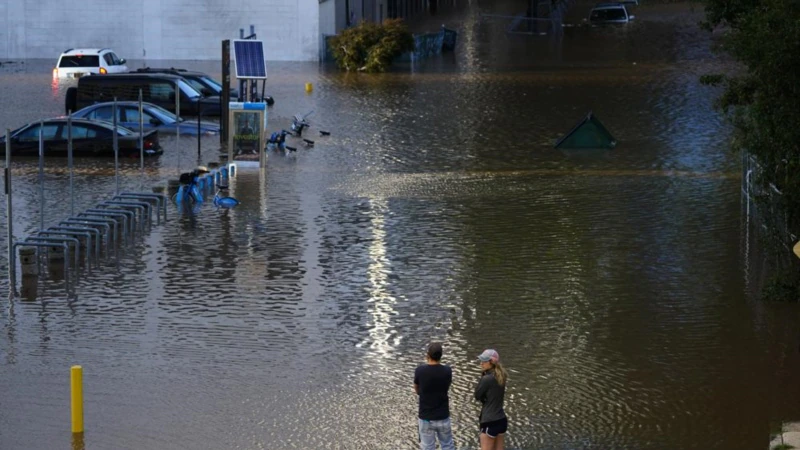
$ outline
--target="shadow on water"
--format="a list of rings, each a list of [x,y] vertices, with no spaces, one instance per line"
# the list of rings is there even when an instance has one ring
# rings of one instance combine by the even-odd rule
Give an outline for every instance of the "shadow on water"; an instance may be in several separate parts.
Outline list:
[[[270,132],[289,126],[292,115],[313,110],[310,133],[332,132],[290,155],[272,153],[265,173],[243,171],[231,184],[231,194],[242,202],[233,210],[217,210],[207,201],[195,215],[183,216],[171,205],[168,223],[141,236],[121,257],[79,281],[76,299],[66,300],[59,282],[43,276],[36,286],[36,302],[10,302],[0,310],[0,385],[5,386],[0,417],[0,449],[55,448],[66,442],[67,368],[77,362],[85,367],[86,428],[97,448],[416,448],[416,399],[410,391],[411,375],[430,339],[445,341],[445,361],[454,369],[451,408],[458,448],[476,448],[474,386],[479,374],[473,358],[485,347],[497,347],[511,373],[507,399],[509,448],[753,448],[764,444],[772,419],[797,416],[797,307],[764,305],[745,295],[738,160],[726,148],[727,127],[711,107],[717,92],[698,83],[699,75],[729,63],[708,51],[711,40],[694,26],[702,13],[689,5],[642,5],[629,28],[566,27],[561,38],[510,36],[480,19],[479,12],[509,12],[516,6],[480,2],[453,15],[460,39],[455,53],[379,75],[345,74],[318,64],[271,63],[267,92],[277,100],[269,116]],[[64,83],[52,83],[50,60],[0,67],[4,128],[63,113]],[[218,157],[218,144],[210,137],[198,160],[195,140],[162,136],[165,155],[148,163],[142,176],[136,160],[121,163],[122,189],[139,191]],[[620,142],[614,150],[587,155],[555,150],[552,144],[592,109]],[[15,237],[35,231],[39,222],[36,161],[15,160]],[[109,196],[114,187],[113,161],[98,159],[76,162],[76,209],[84,209]],[[66,217],[69,206],[65,160],[47,159],[45,222]],[[219,62],[170,62],[219,75]],[[578,2],[569,23],[579,25],[589,5]],[[313,94],[304,93],[304,82],[314,82]],[[155,63],[133,60],[133,68]]]

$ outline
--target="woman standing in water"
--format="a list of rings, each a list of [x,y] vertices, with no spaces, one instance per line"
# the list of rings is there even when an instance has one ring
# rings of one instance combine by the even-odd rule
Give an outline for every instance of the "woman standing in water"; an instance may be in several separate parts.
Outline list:
[[[507,430],[507,418],[503,409],[505,389],[507,378],[507,373],[500,363],[498,352],[492,349],[487,349],[478,357],[482,371],[482,375],[475,391],[475,398],[482,403],[480,418],[480,438],[481,450],[504,450],[504,436]]]

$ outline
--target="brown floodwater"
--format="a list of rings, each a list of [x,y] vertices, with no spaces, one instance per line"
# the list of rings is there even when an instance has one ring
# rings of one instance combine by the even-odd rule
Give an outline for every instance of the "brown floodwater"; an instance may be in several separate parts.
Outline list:
[[[635,21],[621,28],[582,27],[589,5],[574,4],[561,37],[506,35],[502,23],[480,21],[479,12],[517,13],[510,4],[473,5],[441,16],[460,32],[456,52],[379,75],[344,74],[318,64],[270,63],[267,90],[277,100],[270,112],[270,132],[287,127],[292,115],[312,111],[310,135],[317,145],[289,155],[271,154],[265,171],[243,170],[230,186],[242,205],[220,212],[207,203],[194,215],[182,215],[171,205],[168,219],[90,275],[83,273],[72,297],[65,294],[62,281],[42,278],[28,301],[18,297],[0,306],[0,450],[70,447],[69,367],[84,366],[86,449],[414,449],[417,436],[412,374],[430,340],[445,342],[445,362],[454,368],[451,408],[458,448],[475,449],[477,406],[470,397],[479,373],[473,358],[486,347],[497,348],[511,374],[505,403],[509,417],[508,447],[526,449],[765,449],[775,422],[800,419],[799,306],[763,303],[754,296],[761,266],[742,199],[739,158],[728,150],[729,127],[712,107],[717,91],[699,84],[699,75],[728,67],[730,62],[711,52],[712,38],[697,28],[701,10],[690,5],[652,5],[637,7]],[[8,128],[63,113],[65,84],[50,79],[51,61],[24,61],[0,66],[0,126]],[[162,136],[165,155],[147,163],[142,176],[137,161],[121,161],[121,182],[125,190],[145,190],[218,155],[216,138],[204,138],[199,160],[194,139]],[[15,237],[20,239],[39,228],[40,213],[36,160],[13,161]],[[110,197],[116,184],[112,159],[76,161],[75,212]],[[620,142],[613,151],[561,152],[552,145],[591,109]],[[65,159],[46,160],[44,221],[51,225],[71,214]],[[218,62],[174,61],[149,64],[183,66],[220,74]],[[7,271],[5,238],[0,269]]]

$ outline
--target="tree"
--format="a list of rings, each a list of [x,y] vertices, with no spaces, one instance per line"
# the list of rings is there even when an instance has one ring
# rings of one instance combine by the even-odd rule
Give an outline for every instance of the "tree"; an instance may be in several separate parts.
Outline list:
[[[346,29],[339,35],[332,38],[330,42],[333,54],[340,68],[350,71],[383,72],[389,67],[394,59],[406,52],[414,50],[414,40],[413,36],[401,19],[387,19],[381,24],[364,21],[357,26]]]
[[[770,203],[771,209],[779,213],[763,217],[775,237],[784,235],[777,230],[782,227],[796,234],[800,229],[800,2],[793,0],[707,0],[705,27],[710,30],[718,29],[723,32],[722,48],[742,64],[743,69],[732,73],[703,76],[704,82],[725,87],[717,105],[732,119],[734,127],[733,147],[754,157],[760,169],[752,180],[765,195],[755,200]],[[785,286],[789,277],[795,300],[799,283],[796,268],[777,281]],[[775,248],[791,247],[792,242],[773,242]]]

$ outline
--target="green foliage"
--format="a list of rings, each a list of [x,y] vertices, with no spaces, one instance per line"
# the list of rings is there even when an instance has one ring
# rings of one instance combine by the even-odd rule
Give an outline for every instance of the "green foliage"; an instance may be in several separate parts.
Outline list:
[[[774,218],[780,225],[796,233],[800,230],[800,3],[794,0],[707,0],[705,28],[711,29],[720,28],[723,32],[722,48],[743,65],[746,70],[735,74],[717,74],[703,77],[702,82],[725,87],[717,105],[732,119],[734,127],[734,147],[746,151],[754,157],[761,169],[753,181],[764,192],[781,192],[768,198],[772,205],[779,208]],[[790,245],[794,242],[781,242]]]
[[[383,72],[389,67],[395,58],[406,52],[414,50],[414,40],[412,35],[401,19],[387,19],[381,24],[365,21],[354,27],[349,28],[331,39],[332,52],[340,68],[349,71]]]
[[[772,446],[772,450],[790,450],[795,448],[794,446],[787,444],[779,444],[773,447]]]

